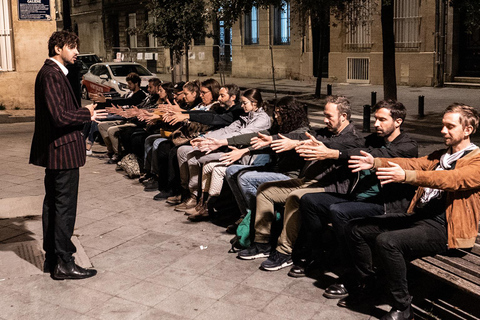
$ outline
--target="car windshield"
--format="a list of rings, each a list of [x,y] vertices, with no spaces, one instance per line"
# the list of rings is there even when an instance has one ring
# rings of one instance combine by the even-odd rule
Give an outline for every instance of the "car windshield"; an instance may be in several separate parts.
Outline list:
[[[90,65],[100,62],[100,60],[97,55],[86,55],[84,56],[79,56],[78,58],[85,63],[85,64]]]
[[[113,75],[117,77],[126,77],[128,74],[133,72],[138,74],[140,76],[151,76],[152,74],[146,69],[143,66],[139,65],[110,65],[110,69],[111,69]]]

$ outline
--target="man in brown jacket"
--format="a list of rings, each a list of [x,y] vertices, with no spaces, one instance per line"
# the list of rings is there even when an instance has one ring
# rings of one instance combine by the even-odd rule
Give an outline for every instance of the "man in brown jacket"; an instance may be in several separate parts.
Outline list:
[[[71,240],[73,233],[76,215],[79,175],[79,167],[84,165],[86,160],[85,140],[81,132],[84,124],[101,116],[94,109],[96,105],[89,105],[83,108],[78,104],[66,75],[68,71],[65,66],[74,63],[78,54],[78,38],[75,34],[63,31],[53,33],[48,42],[49,58],[45,62],[37,76],[35,84],[35,129],[31,148],[30,163],[46,168],[45,173],[45,195],[42,218],[43,226],[43,247],[45,251],[45,258],[44,271],[49,272],[54,279],[81,279],[94,276],[97,271],[84,269],[76,265],[72,256],[76,249]]]
[[[386,159],[373,157],[364,151],[362,156],[352,156],[348,166],[355,171],[373,169],[382,184],[393,183],[407,183],[418,187],[415,195],[406,214],[393,217],[380,217],[366,219],[351,223],[347,238],[357,273],[362,280],[362,285],[345,298],[339,301],[338,306],[348,307],[365,299],[368,286],[374,275],[372,260],[372,246],[376,249],[388,280],[388,288],[393,299],[392,310],[380,319],[414,319],[406,274],[406,261],[429,255],[446,252],[448,249],[473,247],[477,233],[480,214],[480,149],[470,141],[470,137],[479,126],[479,114],[471,107],[456,103],[449,106],[444,113],[442,133],[447,149],[436,151],[425,157],[413,159],[397,158]]]

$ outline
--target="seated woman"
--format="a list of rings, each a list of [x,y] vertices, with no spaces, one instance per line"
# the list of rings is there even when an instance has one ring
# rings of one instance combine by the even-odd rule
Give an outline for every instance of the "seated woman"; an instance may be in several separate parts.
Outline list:
[[[305,166],[305,161],[293,150],[277,153],[270,147],[263,148],[256,150],[251,147],[247,149],[250,154],[267,153],[270,155],[271,162],[260,166],[247,166],[240,164],[231,165],[226,167],[225,176],[228,183],[237,202],[242,217],[249,211],[254,210],[255,206],[255,199],[258,186],[264,182],[273,181],[286,180],[298,177],[301,170]],[[253,133],[236,136],[226,139],[219,140],[215,139],[203,139],[203,142],[199,142],[203,150],[213,150],[226,145],[230,146],[249,145],[252,138],[255,142],[257,137],[266,134],[272,135],[277,134],[302,133],[309,132],[310,130],[308,117],[303,105],[291,96],[286,96],[277,101],[274,111],[274,122],[270,130],[257,133]],[[236,147],[227,158],[232,161],[239,152]],[[228,230],[233,232],[241,219],[235,225],[229,226]]]
[[[242,106],[247,115],[234,122],[229,126],[207,133],[204,137],[211,138],[228,138],[236,135],[261,131],[269,128],[271,123],[270,118],[264,109],[264,103],[259,89],[250,89],[245,91],[241,98]],[[177,156],[180,169],[180,176],[183,187],[188,190],[190,197],[184,202],[174,208],[178,211],[184,211],[192,208],[197,205],[197,192],[199,171],[202,164],[213,161],[219,161],[224,152],[205,153],[200,150],[194,150],[193,146],[186,145],[179,148]]]

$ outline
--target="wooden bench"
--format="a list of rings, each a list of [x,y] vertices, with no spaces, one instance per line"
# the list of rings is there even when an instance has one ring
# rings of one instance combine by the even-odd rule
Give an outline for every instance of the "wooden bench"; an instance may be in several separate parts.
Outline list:
[[[480,229],[477,237],[475,246],[470,250],[459,249],[450,251],[444,255],[436,255],[432,257],[424,257],[411,262],[414,267],[453,287],[465,293],[476,301],[471,303],[480,304]],[[462,314],[462,311],[457,309],[456,306],[450,306],[445,302],[443,306],[441,300],[440,303],[436,302],[439,308],[445,309],[444,311],[449,315],[448,318],[453,318],[464,319],[478,319],[480,316],[480,305],[478,306],[479,314],[471,315]]]

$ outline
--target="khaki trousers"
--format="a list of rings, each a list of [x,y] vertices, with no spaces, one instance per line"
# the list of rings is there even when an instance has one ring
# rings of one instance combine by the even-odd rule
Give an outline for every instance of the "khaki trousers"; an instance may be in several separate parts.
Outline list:
[[[271,227],[275,219],[275,205],[285,205],[283,228],[281,234],[278,239],[277,250],[284,254],[291,254],[301,226],[301,218],[299,208],[299,201],[304,194],[311,193],[324,192],[324,188],[318,187],[312,187],[310,186],[318,181],[312,180],[305,182],[304,179],[291,179],[292,180],[266,182],[258,187],[256,202],[255,225],[255,237],[254,241],[260,243],[270,243]]]

